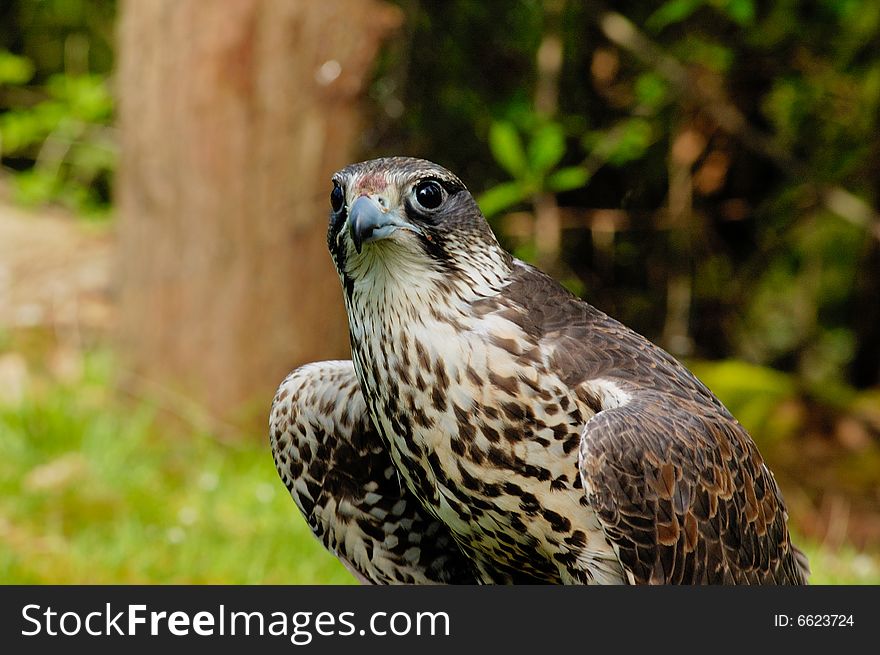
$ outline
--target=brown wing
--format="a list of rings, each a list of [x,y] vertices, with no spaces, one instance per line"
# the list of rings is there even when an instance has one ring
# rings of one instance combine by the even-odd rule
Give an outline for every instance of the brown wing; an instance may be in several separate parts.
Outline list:
[[[804,556],[792,546],[786,526],[787,515],[779,489],[748,434],[735,420],[708,407],[658,393],[646,393],[628,404],[596,414],[585,426],[580,451],[581,478],[589,499],[633,584],[805,584],[808,571]]]
[[[270,418],[270,441],[277,471],[316,537],[353,572],[361,582],[376,584],[412,583],[423,584],[437,583],[460,584],[477,583],[470,564],[461,552],[445,526],[428,515],[413,495],[402,486],[390,457],[367,415],[365,403],[351,361],[330,361],[304,366],[291,373],[280,386],[273,402]]]
[[[589,497],[633,582],[759,582],[804,583],[809,570],[805,558],[791,543],[786,524],[787,515],[780,491],[749,435],[708,388],[670,354],[572,294],[538,270],[519,262],[503,298],[487,299],[485,311],[496,311],[518,325],[540,345],[551,370],[569,387],[589,389],[597,380],[621,389],[630,401],[620,406],[606,406],[596,397],[591,408],[599,411],[585,425],[581,448],[581,478]]]

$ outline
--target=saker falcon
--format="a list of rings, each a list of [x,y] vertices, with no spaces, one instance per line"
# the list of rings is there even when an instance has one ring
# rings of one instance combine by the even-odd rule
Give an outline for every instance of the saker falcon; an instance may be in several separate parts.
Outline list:
[[[328,245],[342,283],[350,330],[353,361],[312,364],[294,371],[280,386],[270,416],[270,439],[278,472],[318,538],[364,581],[434,583],[644,583],[805,584],[809,572],[805,556],[791,544],[781,492],[750,436],[708,388],[668,353],[575,296],[541,272],[503,251],[470,193],[455,175],[430,161],[388,157],[349,166],[333,175]]]

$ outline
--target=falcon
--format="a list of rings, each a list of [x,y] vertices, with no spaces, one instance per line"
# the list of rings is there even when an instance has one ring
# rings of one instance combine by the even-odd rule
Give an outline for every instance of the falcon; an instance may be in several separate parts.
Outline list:
[[[281,386],[271,409],[270,432],[276,467],[317,537],[361,577],[371,582],[439,582],[606,584],[806,584],[808,561],[790,540],[785,503],[773,476],[748,433],[704,384],[668,353],[574,295],[546,275],[503,250],[465,185],[451,172],[429,161],[395,156],[351,165],[333,175],[327,243],[342,284],[350,331],[352,361],[315,364],[298,369]],[[400,552],[404,539],[413,547]]]

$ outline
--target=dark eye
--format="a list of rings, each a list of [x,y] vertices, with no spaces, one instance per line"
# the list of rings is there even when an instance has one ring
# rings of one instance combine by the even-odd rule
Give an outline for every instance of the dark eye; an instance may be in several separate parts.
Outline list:
[[[426,209],[435,209],[442,204],[444,197],[443,189],[437,181],[431,180],[419,182],[415,189],[415,197],[418,203]]]
[[[334,187],[330,195],[330,200],[331,206],[334,212],[339,212],[343,206],[345,198],[343,189],[338,184],[334,182]]]

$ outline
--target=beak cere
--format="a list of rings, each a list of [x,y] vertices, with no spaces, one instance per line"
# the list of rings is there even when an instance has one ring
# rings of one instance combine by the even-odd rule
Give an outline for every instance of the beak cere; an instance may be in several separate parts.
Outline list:
[[[398,229],[402,228],[417,232],[421,232],[418,228],[400,217],[397,211],[389,210],[374,196],[361,195],[351,206],[347,223],[350,236],[357,252],[361,253],[364,244],[388,237]]]

